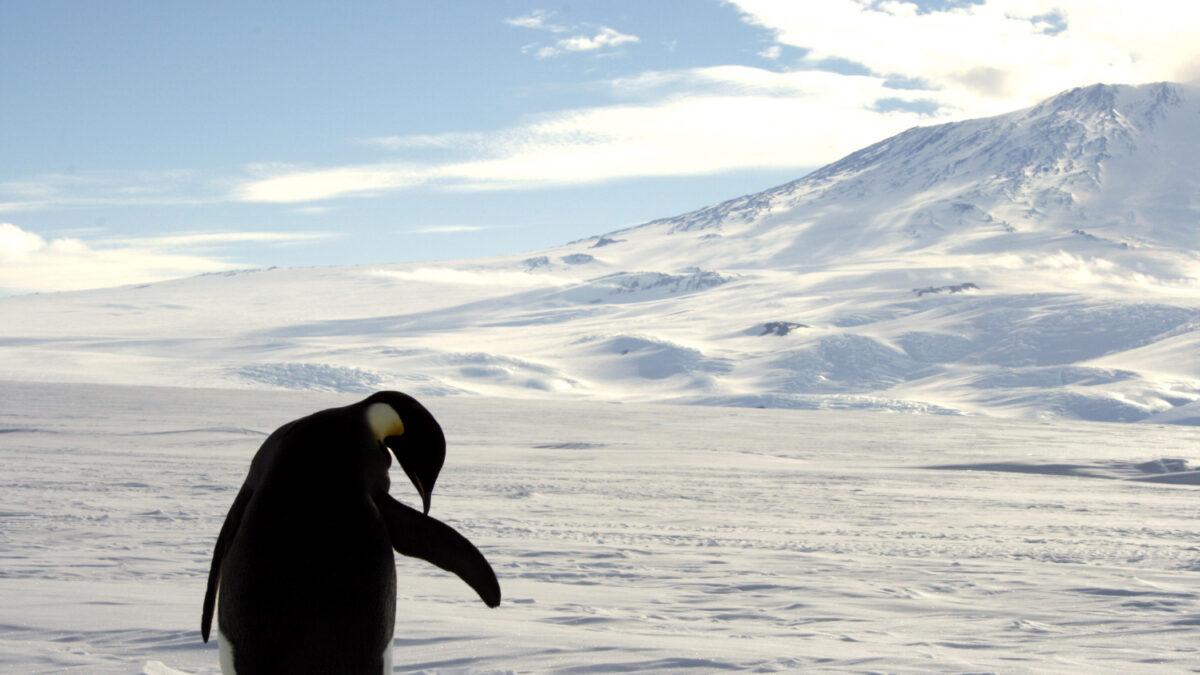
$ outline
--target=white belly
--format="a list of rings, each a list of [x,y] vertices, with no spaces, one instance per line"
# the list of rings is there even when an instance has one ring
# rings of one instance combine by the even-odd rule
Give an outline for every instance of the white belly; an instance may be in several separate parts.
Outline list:
[[[218,625],[218,634],[219,662],[223,675],[237,675],[234,666],[232,646]]]

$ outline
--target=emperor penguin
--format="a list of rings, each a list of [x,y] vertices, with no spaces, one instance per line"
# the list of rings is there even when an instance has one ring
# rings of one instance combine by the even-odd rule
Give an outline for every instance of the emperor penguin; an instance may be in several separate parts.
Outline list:
[[[207,643],[216,606],[222,672],[249,675],[264,673],[390,673],[396,597],[396,578],[393,551],[427,561],[462,578],[490,608],[500,604],[500,588],[493,570],[479,550],[456,530],[428,516],[431,494],[445,458],[445,437],[435,418],[410,395],[384,390],[350,406],[321,411],[281,426],[266,439],[251,462],[249,472],[224,521],[213,554],[202,612],[202,636]],[[421,496],[423,510],[412,509],[389,496],[391,451]]]

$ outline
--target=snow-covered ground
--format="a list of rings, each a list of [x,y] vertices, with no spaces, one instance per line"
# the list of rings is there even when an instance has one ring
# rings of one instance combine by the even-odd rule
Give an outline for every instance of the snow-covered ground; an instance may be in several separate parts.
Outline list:
[[[560,400],[527,401],[461,396],[422,398],[447,431],[449,449],[430,513],[454,525],[482,548],[500,576],[505,602],[489,611],[463,583],[424,563],[401,558],[395,654],[396,672],[486,673],[509,672],[748,671],[1086,673],[1178,672],[1200,669],[1200,525],[1197,503],[1200,432],[1193,427],[1022,421],[969,417],[667,406]],[[268,432],[292,418],[360,398],[349,394],[0,382],[0,671],[16,673],[216,673],[216,648],[199,641],[200,608],[211,548],[251,456]],[[397,476],[393,494],[413,504],[407,480]]]
[[[871,410],[1121,422],[1200,421],[1200,87],[1158,84],[1133,87],[1094,86],[1066,92],[1031,108],[991,118],[910,130],[783,186],[682,215],[540,251],[478,260],[363,267],[258,270],[95,291],[0,298],[0,379],[358,392],[390,387],[424,395],[466,393],[504,397]],[[399,239],[364,246],[403,246]]]
[[[522,255],[422,264],[246,271],[111,289],[0,298],[0,672],[215,673],[216,647],[199,643],[200,604],[213,543],[251,456],[268,432],[291,419],[386,388],[420,397],[444,424],[451,448],[431,509],[481,546],[501,577],[505,603],[489,611],[464,584],[421,562],[402,560],[395,663],[401,672],[591,672],[691,670],[906,672],[1147,672],[1200,670],[1200,449],[1200,320],[1200,91],[1191,85],[1079,88],[1006,116],[905,131],[792,183],[673,218]]]

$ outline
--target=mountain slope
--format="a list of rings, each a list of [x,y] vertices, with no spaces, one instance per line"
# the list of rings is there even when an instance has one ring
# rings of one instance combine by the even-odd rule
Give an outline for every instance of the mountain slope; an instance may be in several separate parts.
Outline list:
[[[812,408],[831,407],[1136,421],[1160,414],[1179,421],[1197,417],[1179,412],[1200,396],[1200,94],[1179,84],[1096,86],[1065,92],[1029,109],[997,117],[908,130],[788,184],[684,215],[521,256],[421,265],[257,271],[98,291],[0,299],[0,378],[356,391],[391,386],[419,393],[473,393]]]

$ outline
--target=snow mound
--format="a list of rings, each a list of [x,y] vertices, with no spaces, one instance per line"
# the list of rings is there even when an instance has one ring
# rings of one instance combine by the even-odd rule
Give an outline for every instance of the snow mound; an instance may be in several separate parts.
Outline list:
[[[681,375],[707,375],[727,373],[732,370],[732,363],[725,359],[709,357],[697,349],[680,345],[670,341],[641,336],[622,335],[622,336],[586,338],[580,342],[591,355],[602,357],[606,366],[623,371],[625,376],[653,380],[662,380]],[[621,358],[608,358],[614,355]]]
[[[1136,373],[1129,371],[1077,366],[1043,367],[999,369],[980,376],[971,382],[971,386],[986,389],[1000,389],[1029,387],[1038,388],[1052,388],[1067,385],[1100,385],[1124,381],[1136,377]]]
[[[1047,309],[1031,307],[1011,312],[999,312],[980,321],[976,326],[995,330],[996,339],[979,357],[981,361],[1007,366],[1040,366],[1061,365],[1098,358],[1107,354],[1134,349],[1153,342],[1155,338],[1197,318],[1197,309],[1139,303],[1126,305],[1086,305]]]
[[[732,281],[732,277],[712,271],[692,268],[676,273],[650,272],[621,272],[598,277],[557,294],[562,298],[580,304],[646,302],[699,292],[720,286]]]
[[[450,371],[445,375],[446,379],[462,382],[463,386],[473,388],[483,385],[488,386],[513,387],[551,392],[568,390],[578,386],[578,382],[563,375],[555,368],[517,358],[480,352],[467,353],[448,353],[431,355],[432,363],[448,366]]]
[[[822,338],[814,345],[793,351],[771,363],[780,378],[779,388],[786,393],[827,393],[864,392],[887,389],[905,380],[924,366],[905,353],[870,337],[854,334],[842,334]]]
[[[915,331],[902,334],[896,339],[896,343],[914,361],[922,363],[950,363],[962,360],[979,348],[978,342],[961,335],[933,332]]]
[[[1181,405],[1146,418],[1142,421],[1147,423],[1166,424],[1172,424],[1190,426],[1200,426],[1200,402],[1194,402]]]

